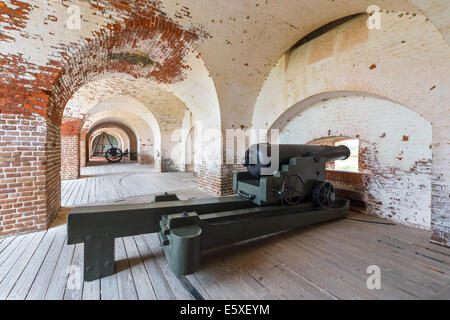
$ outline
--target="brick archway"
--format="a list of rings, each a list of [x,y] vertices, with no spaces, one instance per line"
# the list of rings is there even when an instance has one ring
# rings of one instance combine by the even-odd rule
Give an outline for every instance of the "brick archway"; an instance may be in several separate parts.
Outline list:
[[[307,143],[316,141],[327,144],[346,138],[359,139],[359,172],[342,172],[329,169],[326,177],[334,183],[342,195],[360,203],[361,207],[354,208],[359,211],[391,219],[397,222],[429,230],[439,226],[440,218],[433,206],[432,193],[434,182],[433,171],[434,161],[431,148],[432,142],[432,124],[426,119],[410,108],[381,97],[360,92],[334,91],[320,94],[301,101],[289,108],[272,123],[270,129],[280,129],[280,143]],[[420,136],[416,133],[420,131]]]
[[[59,211],[61,188],[60,174],[61,162],[61,135],[74,136],[80,133],[81,119],[68,119],[62,124],[62,117],[65,105],[76,90],[92,80],[99,79],[112,72],[117,72],[135,77],[146,77],[163,84],[177,82],[183,79],[186,68],[184,60],[198,38],[198,34],[183,29],[155,9],[143,13],[138,11],[132,13],[122,23],[110,24],[85,41],[85,46],[77,45],[75,49],[67,45],[63,61],[49,61],[45,67],[39,67],[35,80],[27,80],[25,75],[23,81],[12,83],[14,94],[20,94],[20,98],[11,100],[11,104],[1,112],[1,120],[23,127],[23,138],[14,137],[13,143],[20,145],[16,150],[20,153],[19,158],[23,160],[11,167],[11,171],[23,180],[20,187],[3,190],[11,207],[6,211],[2,210],[2,214],[14,214],[14,223],[0,226],[0,235],[38,230],[47,227]],[[17,56],[16,63],[28,65],[22,56]],[[33,161],[39,162],[39,165],[32,165]]]
[[[115,122],[103,122],[96,125],[89,129],[89,130],[85,135],[85,155],[84,159],[87,163],[89,155],[89,142],[91,137],[95,132],[104,128],[111,127],[116,127],[124,131],[128,137],[130,141],[130,145],[129,152],[133,154],[133,156],[130,156],[130,160],[134,161],[138,159],[138,145],[137,138],[135,133],[132,129],[125,125],[121,123]],[[83,161],[80,156],[81,163]],[[80,152],[83,153],[83,151]]]
[[[446,135],[448,119],[448,114],[442,113],[450,96],[446,89],[449,79],[448,64],[450,53],[448,44],[442,37],[441,33],[431,24],[425,16],[416,15],[415,20],[402,19],[402,15],[393,15],[383,12],[381,17],[386,25],[384,32],[368,31],[363,18],[357,18],[344,24],[338,28],[286,53],[272,70],[260,92],[253,114],[253,128],[268,129],[284,113],[300,101],[305,101],[329,92],[365,92],[397,102],[420,115],[432,124],[432,155],[433,159],[432,172],[432,241],[445,245],[450,245],[450,230],[446,222],[449,218],[448,212],[449,188]],[[324,95],[321,99],[327,99],[331,96]],[[400,35],[404,40],[398,41]]]
[[[169,21],[163,28],[163,24],[151,19],[138,19],[136,20],[127,20],[123,25],[119,24],[112,26],[108,26],[109,33],[108,37],[102,34],[97,38],[90,40],[88,44],[64,64],[63,68],[57,77],[51,89],[47,110],[48,118],[56,124],[61,123],[64,107],[75,91],[86,83],[105,77],[111,72],[117,72],[130,75],[135,78],[150,78],[159,83],[174,83],[182,80],[185,66],[183,60],[193,43],[198,37],[192,33],[181,29]]]

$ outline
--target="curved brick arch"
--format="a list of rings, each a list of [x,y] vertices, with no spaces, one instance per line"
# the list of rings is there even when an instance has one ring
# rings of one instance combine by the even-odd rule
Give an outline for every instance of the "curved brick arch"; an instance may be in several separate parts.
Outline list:
[[[76,50],[66,45],[66,53],[61,54],[65,60],[57,62],[51,60],[47,63],[47,67],[40,67],[47,73],[37,75],[37,87],[43,89],[39,96],[46,105],[43,114],[47,120],[47,165],[45,170],[47,190],[47,207],[48,215],[47,224],[59,210],[60,202],[60,188],[59,172],[61,167],[60,146],[58,128],[62,123],[64,109],[67,103],[77,90],[91,81],[107,77],[111,73],[121,73],[136,78],[142,77],[150,78],[160,84],[168,84],[183,80],[184,73],[189,67],[184,64],[184,58],[190,51],[198,37],[195,33],[183,29],[159,12],[151,10],[144,15],[139,10],[123,21],[109,24],[84,41],[84,45],[75,45]],[[69,145],[79,146],[79,138],[75,138],[80,132],[82,122],[76,118],[72,119],[68,118],[61,128],[61,132],[65,143]],[[128,8],[118,8],[126,12]]]
[[[101,121],[90,127],[88,131],[85,135],[85,147],[83,151],[83,145],[80,145],[80,159],[81,163],[86,162],[88,157],[90,148],[88,143],[90,139],[95,133],[104,128],[117,128],[124,132],[128,136],[129,142],[129,147],[128,149],[131,154],[138,153],[138,141],[135,133],[133,129],[123,123],[111,121]],[[130,154],[129,160],[138,160],[136,155],[131,156]],[[83,141],[83,137],[80,137],[80,143],[82,139]],[[125,151],[125,147],[124,149],[121,151]],[[84,161],[82,160],[84,156]]]
[[[197,64],[196,74],[189,78],[174,85],[160,84],[152,80],[143,78],[134,78],[127,74],[119,73],[109,73],[103,78],[94,80],[82,86],[75,92],[67,103],[64,110],[63,121],[64,126],[71,125],[71,121],[80,120],[86,117],[91,109],[103,101],[119,96],[127,96],[150,108],[153,102],[165,100],[174,104],[182,104],[193,113],[196,118],[205,123],[207,127],[213,127],[220,126],[220,121],[219,108],[214,86],[211,79],[207,75],[207,71],[202,62]],[[154,110],[155,115],[159,117],[163,117],[167,110],[163,110]],[[80,122],[77,122],[72,125],[79,128]],[[210,82],[209,86],[204,84],[205,80]],[[190,61],[191,66],[194,61]],[[198,58],[197,61],[202,59]]]
[[[369,97],[377,99],[386,100],[396,104],[401,105],[405,108],[415,113],[429,123],[432,123],[422,115],[418,113],[414,108],[406,106],[395,100],[385,96],[381,96],[375,93],[366,91],[358,91],[338,90],[333,91],[327,91],[323,92],[313,95],[309,96],[293,105],[285,110],[270,126],[267,130],[267,133],[270,134],[270,130],[279,130],[285,127],[290,121],[294,117],[307,109],[318,102],[325,101],[335,98],[344,97],[360,96],[361,97]]]
[[[157,170],[161,170],[161,130],[158,119],[155,116],[152,111],[147,108],[138,101],[129,97],[115,97],[114,99],[105,101],[92,109],[88,117],[85,116],[81,132],[81,144],[84,144],[84,138],[90,129],[105,122],[113,122],[120,123],[134,130],[138,142],[137,144],[140,163],[154,163]],[[126,110],[116,110],[104,107],[113,102],[120,103],[121,99],[125,99],[128,104]],[[83,161],[83,157],[79,160]]]
[[[333,181],[348,197],[364,204],[359,210],[367,213],[374,214],[403,223],[430,230],[432,218],[431,210],[432,170],[432,128],[431,123],[409,108],[384,98],[359,93],[335,92],[331,95],[326,93],[320,95],[315,99],[309,99],[292,107],[298,112],[287,121],[280,122],[280,143],[305,143],[326,137],[333,144],[338,140],[347,137],[359,140],[359,173],[353,173],[333,171],[328,172],[328,179]]]
[[[159,23],[157,17],[129,20],[113,25],[109,25],[93,39],[87,39],[87,43],[75,53],[64,63],[51,88],[47,110],[47,117],[56,124],[60,125],[65,105],[78,89],[89,82],[105,77],[110,73],[118,72],[129,75],[135,78],[150,78],[159,83],[174,83],[182,80],[184,71],[189,67],[184,64],[184,59],[197,37],[194,33],[180,29],[174,22]]]
[[[260,93],[253,115],[253,126],[258,129],[269,128],[277,118],[293,105],[309,97],[328,91],[356,91],[367,92],[396,101],[419,114],[432,124],[433,135],[432,194],[432,240],[444,244],[450,243],[450,230],[446,222],[448,216],[450,173],[448,169],[448,125],[450,115],[445,111],[450,97],[450,92],[446,89],[450,80],[450,47],[441,34],[424,16],[417,15],[406,19],[402,16],[383,12],[383,20],[386,27],[382,32],[368,31],[363,18],[357,18],[311,41],[282,57],[267,79]]]
[[[135,132],[129,127],[121,123],[117,122],[107,121],[103,121],[105,122],[98,123],[90,128],[86,135],[86,139],[89,140],[89,137],[95,135],[96,131],[102,130],[103,128],[107,128],[111,127],[120,129],[122,131],[128,136],[129,142],[129,151],[133,153],[137,153],[137,138]],[[136,159],[131,159],[134,160]]]
[[[124,100],[128,102],[128,109],[123,111],[134,114],[136,116],[141,115],[142,119],[147,122],[154,136],[158,137],[161,131],[158,119],[155,115],[153,111],[146,107],[143,102],[131,96],[115,95],[105,96],[105,99],[102,99],[91,108],[88,115],[83,115],[81,119],[81,123],[79,127],[82,131],[86,132],[98,124],[102,122],[104,117],[115,117],[110,115],[111,112],[122,110],[112,110],[103,106],[108,103],[119,100],[119,101]],[[134,134],[139,135],[137,131]],[[133,127],[131,124],[129,127]]]
[[[103,101],[114,100],[119,96],[128,97],[135,100],[151,111],[160,123],[173,123],[175,111],[180,109],[181,105],[191,111],[194,117],[206,129],[220,127],[220,116],[219,107],[214,85],[206,70],[201,58],[190,55],[188,61],[193,70],[187,74],[187,78],[180,83],[169,85],[162,85],[148,79],[140,78],[136,79],[116,73],[108,74],[107,78],[93,81],[80,88],[71,98],[64,111],[62,130],[63,135],[75,135],[79,132],[82,120],[91,117],[90,113]],[[208,143],[204,143],[215,147],[216,159],[220,159],[220,145],[216,143]],[[166,140],[171,141],[170,132],[174,130],[165,125]],[[198,163],[206,163],[206,166],[212,166],[212,162],[199,159]],[[164,170],[164,158],[163,161],[155,161],[155,165],[161,164]],[[154,155],[161,155],[161,150],[157,150]],[[167,163],[170,170],[170,162],[168,158]],[[126,104],[120,107],[126,108]]]
[[[106,101],[97,108],[95,106],[91,109],[88,117],[78,118],[78,115],[72,117],[64,116],[61,128],[61,175],[63,179],[78,179],[80,172],[80,166],[85,166],[87,160],[86,143],[85,139],[86,135],[91,128],[105,121],[120,122],[135,130],[135,134],[139,140],[138,151],[140,158],[145,162],[152,160],[159,169],[160,167],[160,162],[159,158],[153,161],[154,154],[161,153],[161,131],[157,120],[151,111],[137,101],[130,98],[127,101],[127,109],[118,112],[111,109],[105,108]],[[117,96],[114,100],[118,101]],[[54,170],[59,169],[55,166]]]
[[[126,135],[125,132],[117,130],[113,130],[110,128],[104,128],[104,132],[109,135],[113,137],[117,140],[118,144],[118,148],[122,150],[125,150],[126,145],[128,145],[126,138],[125,140]],[[93,146],[94,145],[92,145],[96,138],[102,134],[102,132],[97,132],[92,135],[92,139],[90,141],[90,147],[92,151]]]
[[[190,112],[186,105],[176,96],[170,92],[156,87],[147,87],[132,80],[119,79],[118,82],[105,83],[104,86],[91,88],[82,94],[90,100],[78,100],[76,107],[78,113],[79,105],[83,105],[82,114],[88,121],[102,111],[109,112],[115,112],[115,117],[119,118],[121,110],[125,112],[133,111],[136,115],[136,119],[146,119],[151,128],[160,128],[153,132],[156,139],[160,133],[160,142],[155,144],[159,149],[155,150],[155,154],[161,153],[156,162],[162,171],[171,171],[180,169],[179,160],[173,155],[173,151],[179,142],[175,135],[181,134],[177,130],[181,128],[185,115]],[[151,116],[155,118],[158,126],[152,124],[153,122],[148,119]]]
[[[118,141],[118,148],[123,151],[127,149],[129,149],[130,141],[130,140],[126,132],[121,129],[117,127],[106,127],[102,129],[101,129],[93,134],[90,138],[87,138],[87,152],[88,158],[91,159],[95,138],[99,136],[103,132],[112,136]]]

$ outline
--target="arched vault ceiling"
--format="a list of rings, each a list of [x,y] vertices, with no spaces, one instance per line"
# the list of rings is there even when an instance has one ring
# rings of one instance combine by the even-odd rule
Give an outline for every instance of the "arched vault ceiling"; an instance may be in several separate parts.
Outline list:
[[[129,112],[122,112],[120,117],[116,116],[114,112],[99,112],[94,115],[90,120],[85,122],[83,128],[83,132],[87,133],[96,131],[109,126],[115,126],[124,128],[128,128],[134,134],[138,137],[142,136],[142,131],[145,130],[147,134],[153,134],[154,130],[155,131],[160,129],[158,127],[152,128],[151,124],[148,123],[141,119],[137,122],[134,114]]]
[[[107,111],[100,111],[96,113],[85,122],[83,128],[84,132],[89,132],[93,128],[99,126],[104,123],[118,123],[127,127],[134,132],[138,140],[142,142],[153,141],[155,140],[159,147],[160,141],[160,129],[156,121],[152,121],[143,117],[138,117],[133,111],[124,111],[111,110]]]
[[[62,56],[72,54],[68,48],[82,49],[86,39],[96,34],[102,34],[108,26],[122,22],[133,15],[135,11],[146,13],[151,11],[160,13],[185,30],[195,33],[199,41],[190,40],[189,45],[205,63],[216,89],[220,112],[216,119],[220,119],[224,128],[250,126],[251,117],[258,93],[268,73],[286,51],[301,38],[316,29],[332,21],[352,14],[365,12],[370,5],[378,5],[384,12],[389,11],[398,15],[398,11],[426,15],[446,39],[450,39],[450,7],[447,0],[247,0],[194,0],[190,1],[168,0],[137,0],[133,1],[99,0],[94,2],[80,1],[71,2],[81,7],[86,17],[96,17],[85,21],[79,32],[69,32],[63,27],[64,19],[60,18],[57,22],[42,24],[42,18],[50,13],[63,18],[68,4],[56,1],[40,0],[26,1],[32,3],[29,15],[30,22],[26,23],[24,30],[13,31],[9,28],[0,31],[15,41],[0,41],[0,51],[10,54],[23,55],[27,61],[43,66],[51,61],[57,65]],[[195,72],[194,63],[185,58],[186,62],[178,64],[187,74]],[[151,57],[162,49],[156,42],[152,52],[148,53]],[[139,48],[141,44],[132,43],[127,45]],[[32,36],[22,37],[21,33],[29,32]],[[28,50],[34,46],[38,53]],[[113,8],[113,11],[102,11],[106,8]],[[192,96],[202,94],[195,91]],[[189,93],[185,92],[185,97],[190,97]]]
[[[131,108],[136,104],[130,98],[137,100],[142,105],[152,112],[159,122],[168,116],[173,115],[182,116],[187,109],[184,103],[172,93],[166,90],[162,89],[157,85],[144,79],[115,78],[113,79],[103,79],[92,82],[79,89],[68,103],[65,109],[64,116],[78,118],[89,117],[98,112],[114,109],[126,111]],[[114,103],[103,103],[108,101],[114,101]]]
[[[446,39],[450,39],[450,7],[447,0],[339,0],[276,0],[244,1],[240,0],[218,1],[204,0],[192,1],[188,4],[178,5],[178,1],[162,1],[168,15],[176,17],[180,10],[180,6],[186,6],[190,16],[176,20],[187,28],[191,24],[200,26],[210,34],[210,38],[200,43],[198,49],[210,71],[215,83],[221,108],[222,124],[226,127],[248,125],[257,95],[268,73],[284,52],[300,39],[317,28],[342,17],[357,13],[366,12],[369,5],[378,5],[383,11],[390,10],[422,14],[428,16]]]
[[[325,92],[348,91],[368,93],[387,98],[408,107],[421,115],[435,126],[446,126],[447,118],[440,110],[444,110],[449,99],[450,47],[437,30],[428,22],[426,17],[419,15],[406,19],[400,14],[382,13],[382,20],[387,30],[368,31],[365,24],[365,17],[360,16],[321,36],[300,47],[296,48],[283,56],[272,70],[260,91],[253,115],[253,127],[258,128],[267,128],[290,107],[308,98]],[[333,37],[342,41],[329,41]],[[323,53],[330,55],[325,60]],[[346,43],[341,39],[351,39]]]

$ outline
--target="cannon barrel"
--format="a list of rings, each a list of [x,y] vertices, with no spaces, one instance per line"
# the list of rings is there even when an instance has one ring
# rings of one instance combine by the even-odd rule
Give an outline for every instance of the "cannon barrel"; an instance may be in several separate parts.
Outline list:
[[[266,168],[271,166],[271,158],[277,155],[271,153],[275,153],[278,145],[279,166],[280,170],[281,165],[289,163],[290,158],[295,157],[306,157],[321,158],[328,162],[347,159],[350,155],[350,151],[348,147],[344,146],[332,146],[310,145],[288,145],[286,144],[272,145],[264,143],[265,144],[253,144],[246,152],[242,164],[246,167],[248,172],[255,178],[261,178],[261,168]]]

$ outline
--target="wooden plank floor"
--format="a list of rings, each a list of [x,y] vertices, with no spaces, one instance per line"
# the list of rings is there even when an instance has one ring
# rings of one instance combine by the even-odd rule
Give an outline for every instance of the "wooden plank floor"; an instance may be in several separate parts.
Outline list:
[[[248,241],[203,253],[200,271],[186,277],[205,299],[441,299],[450,299],[450,249],[429,243],[429,232],[398,225],[385,225],[385,220],[353,213],[351,218],[378,223],[372,223],[345,219]],[[153,234],[116,239],[116,275],[88,283],[82,283],[83,245],[70,246],[66,244],[66,232],[63,213],[58,224],[46,231],[0,239],[0,299],[50,299],[54,300],[129,299],[192,299],[179,280],[170,270],[162,252],[157,236]],[[162,178],[153,172],[131,168],[135,182],[142,180],[153,184],[160,179],[169,181],[168,186],[190,175],[177,173],[168,174]],[[367,268],[371,265],[378,265],[381,271],[381,290],[367,290]],[[208,196],[186,182],[186,189],[176,191],[182,199]],[[146,202],[151,198],[150,194],[144,195],[136,191],[137,195],[126,198],[125,202]],[[94,197],[80,196],[81,201],[103,199],[93,191]],[[120,168],[111,166],[108,170],[115,176],[121,176]],[[89,190],[118,190],[118,195],[125,190],[117,189],[98,189],[94,183]],[[98,179],[93,170],[93,177],[84,179]],[[155,187],[148,186],[149,193]],[[110,202],[114,198],[105,196]],[[138,178],[145,175],[147,180]]]
[[[394,226],[368,223],[349,220],[342,220],[253,240],[206,252],[202,257],[201,270],[187,278],[206,299],[429,299],[435,297],[450,299],[450,250],[430,243],[426,232],[398,225]],[[66,235],[65,224],[46,231],[6,238],[0,244],[0,299],[192,299],[189,294],[170,270],[160,248],[159,241],[154,234],[116,239],[116,275],[85,284],[77,280],[77,271],[82,278],[83,245],[69,246],[65,243]],[[368,290],[366,286],[367,275],[366,270],[369,265],[378,265],[381,270],[381,290]],[[380,220],[357,214],[358,219]]]
[[[61,200],[62,207],[71,207],[90,204],[101,204],[105,202],[111,203],[118,202],[123,202],[135,197],[143,197],[145,201],[145,196],[165,192],[173,192],[177,191],[182,193],[187,190],[193,194],[206,196],[206,193],[197,190],[195,180],[192,173],[182,173],[178,172],[164,173],[159,173],[154,170],[153,166],[134,163],[123,163],[111,165],[100,165],[81,168],[81,179],[62,181]]]

